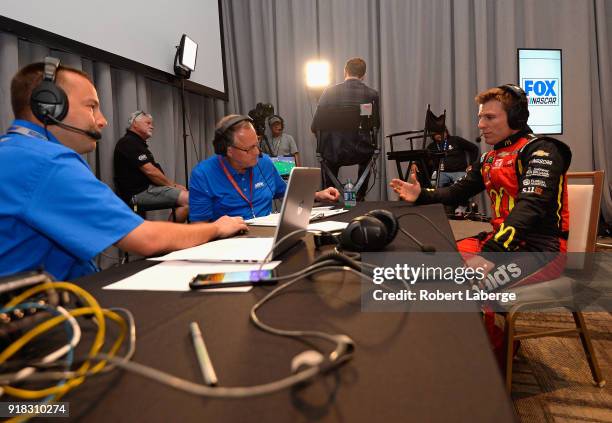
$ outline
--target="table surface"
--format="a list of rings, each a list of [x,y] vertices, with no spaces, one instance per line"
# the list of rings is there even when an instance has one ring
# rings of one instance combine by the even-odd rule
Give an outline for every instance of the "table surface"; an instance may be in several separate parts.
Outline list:
[[[310,329],[349,335],[356,343],[354,358],[339,369],[301,389],[284,391],[261,397],[236,400],[212,399],[192,396],[130,373],[118,371],[91,379],[64,398],[71,403],[71,417],[88,422],[105,421],[229,421],[291,422],[310,421],[363,422],[429,421],[501,422],[516,421],[478,311],[463,313],[415,313],[361,312],[359,284],[349,282],[343,273],[335,273],[333,277],[318,281],[302,280],[260,310],[261,319],[277,328]],[[273,288],[260,286],[246,293],[165,292],[108,291],[102,287],[154,264],[149,261],[137,261],[83,278],[76,282],[90,291],[104,307],[126,307],[134,313],[137,331],[137,352],[133,360],[199,383],[201,378],[187,326],[196,320],[200,325],[221,386],[249,386],[273,381],[289,375],[291,358],[312,346],[295,340],[273,336],[256,329],[249,320],[250,307]],[[422,212],[450,237],[451,229],[440,205],[433,205],[408,208],[400,203],[365,202],[348,213],[332,218],[346,221],[371,209],[386,208],[398,215],[407,212]],[[406,216],[399,221],[402,227],[418,238],[447,251],[452,251],[451,244],[416,216]],[[304,268],[316,255],[312,239],[308,238],[305,244],[291,250],[279,268],[282,273]],[[411,241],[400,234],[389,247],[388,251],[417,251]],[[329,352],[334,347],[324,343],[314,342],[322,351]],[[253,233],[265,234],[270,228],[256,228]]]

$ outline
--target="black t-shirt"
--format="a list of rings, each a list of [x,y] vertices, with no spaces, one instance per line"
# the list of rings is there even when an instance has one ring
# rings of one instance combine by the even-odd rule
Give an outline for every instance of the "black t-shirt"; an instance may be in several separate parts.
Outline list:
[[[139,168],[147,163],[151,163],[163,172],[161,166],[155,162],[153,155],[142,138],[134,132],[127,130],[125,135],[117,142],[114,152],[114,180],[117,193],[127,204],[133,196],[147,189],[151,182],[145,174]]]
[[[476,145],[458,136],[449,136],[446,140],[439,143],[434,141],[427,146],[428,149],[434,152],[444,151],[447,154],[443,160],[445,172],[463,172],[466,170],[467,166],[465,153],[467,152],[469,156],[470,164],[477,160],[479,150]]]

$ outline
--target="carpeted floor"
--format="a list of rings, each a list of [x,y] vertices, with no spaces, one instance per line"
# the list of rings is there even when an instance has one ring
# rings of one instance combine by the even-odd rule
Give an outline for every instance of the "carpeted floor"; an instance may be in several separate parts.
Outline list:
[[[612,423],[612,314],[608,312],[584,313],[594,344],[602,373],[607,382],[607,386],[600,388],[595,386],[578,336],[556,337],[523,340],[519,351],[514,363],[512,397],[517,415],[522,423],[601,422]],[[572,327],[574,323],[570,312],[524,313],[517,323],[518,329],[561,328]],[[461,239],[492,228],[488,223],[450,220],[455,239]],[[599,251],[612,251],[606,245],[612,245],[612,238],[599,238]]]
[[[517,414],[521,422],[612,422],[612,314],[605,312],[584,314],[593,339],[594,345],[602,372],[608,383],[604,388],[599,388],[594,385],[588,364],[578,337],[553,337],[523,340],[514,364],[512,396]],[[555,328],[572,327],[573,321],[570,313],[557,312],[523,314],[519,321],[518,328]]]

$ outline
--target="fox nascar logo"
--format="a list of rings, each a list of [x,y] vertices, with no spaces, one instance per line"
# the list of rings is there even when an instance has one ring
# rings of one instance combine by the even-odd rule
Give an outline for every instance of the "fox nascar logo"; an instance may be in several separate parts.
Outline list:
[[[523,79],[523,87],[528,99],[528,105],[559,105],[559,79],[552,79],[534,78],[532,79]]]

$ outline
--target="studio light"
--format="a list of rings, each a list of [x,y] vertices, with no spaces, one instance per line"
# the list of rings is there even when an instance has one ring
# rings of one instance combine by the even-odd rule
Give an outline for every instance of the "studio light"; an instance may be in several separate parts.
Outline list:
[[[185,80],[189,79],[192,71],[195,71],[196,66],[197,52],[198,44],[184,33],[181,38],[179,46],[176,47],[176,52],[174,60],[174,70],[175,74],[181,83],[182,124],[183,132],[184,165],[185,179],[185,185],[188,186],[189,168],[188,164],[187,149],[186,112],[185,95]]]
[[[175,74],[180,78],[189,79],[191,71],[195,71],[198,45],[195,41],[190,38],[185,34],[183,34],[175,56],[174,67]]]
[[[318,60],[313,60],[306,63],[306,84],[308,88],[315,89],[322,89],[326,87],[330,84],[330,65],[328,61]]]

